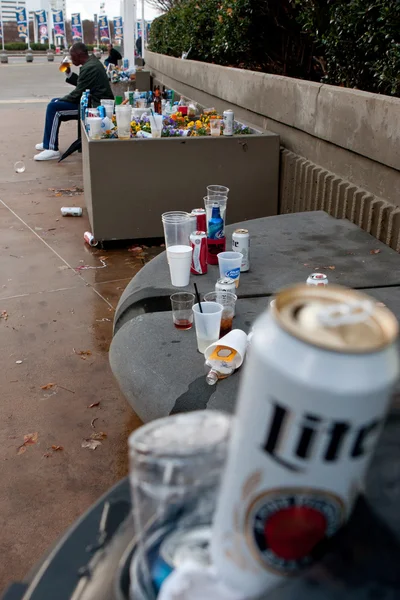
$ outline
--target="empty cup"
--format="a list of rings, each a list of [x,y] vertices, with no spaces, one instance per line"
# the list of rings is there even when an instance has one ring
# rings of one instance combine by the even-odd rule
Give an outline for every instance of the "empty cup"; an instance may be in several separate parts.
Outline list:
[[[88,117],[86,121],[88,128],[88,133],[90,138],[93,139],[100,139],[101,137],[102,132],[101,128],[102,122],[102,118],[100,117]]]
[[[190,270],[192,258],[192,250],[191,246],[183,245],[177,245],[175,246],[171,246],[167,248],[167,256],[170,272],[171,282],[174,287],[185,287],[189,285],[190,275]]]
[[[214,185],[208,185],[207,188],[207,196],[218,195],[225,196],[227,197],[229,192],[229,188],[225,186],[212,184]]]
[[[239,285],[240,272],[241,262],[243,258],[243,254],[238,252],[228,251],[226,252],[222,252],[218,254],[218,261],[220,272],[220,278],[228,277],[234,280],[237,288]]]
[[[131,130],[131,105],[117,105],[115,108],[118,132],[118,139],[126,139],[130,138]]]
[[[212,137],[216,137],[220,136],[221,132],[221,123],[220,119],[211,119],[209,123],[210,125],[210,133]]]
[[[149,116],[151,128],[152,137],[155,138],[160,138],[161,136],[162,129],[163,123],[163,115],[155,114],[150,114]]]
[[[193,305],[193,310],[196,332],[198,351],[204,354],[204,353],[208,347],[219,339],[221,319],[223,308],[221,304],[214,302],[201,302],[202,313],[198,304]]]
[[[190,246],[190,234],[197,228],[194,224],[192,216],[188,213],[183,211],[170,211],[162,214],[162,218],[166,248],[173,246],[181,245]]]

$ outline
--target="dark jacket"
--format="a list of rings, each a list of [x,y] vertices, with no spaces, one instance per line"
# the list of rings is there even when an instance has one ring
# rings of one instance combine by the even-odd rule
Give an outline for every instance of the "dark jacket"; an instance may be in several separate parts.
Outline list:
[[[82,94],[85,90],[89,89],[93,108],[98,106],[101,99],[113,99],[114,97],[104,66],[94,55],[91,55],[85,64],[81,66],[79,76],[74,72],[65,80],[76,87],[72,92],[60,99],[60,100],[73,103],[78,104]]]
[[[122,57],[120,53],[114,48],[112,48],[108,56],[105,61],[104,61],[106,65],[111,64],[115,65],[116,66],[118,65],[118,61],[122,59]]]

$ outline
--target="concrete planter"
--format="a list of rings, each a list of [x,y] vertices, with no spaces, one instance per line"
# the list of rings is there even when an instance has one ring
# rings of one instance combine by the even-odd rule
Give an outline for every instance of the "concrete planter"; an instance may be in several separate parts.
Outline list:
[[[5,51],[1,51],[3,52],[0,52],[0,63],[3,64],[7,64],[8,62],[8,56],[6,52]]]
[[[47,58],[48,62],[54,62],[54,53],[52,51],[48,51],[47,54]]]
[[[228,218],[228,223],[278,214],[279,136],[266,132],[243,136],[213,138],[209,137],[115,140],[90,140],[82,127],[83,169],[85,200],[94,237],[99,241],[161,237],[163,233],[161,218],[162,213],[171,210],[191,211],[194,207],[203,207],[207,184],[222,184],[230,187]]]
[[[31,63],[29,62],[33,62],[33,55],[32,51],[27,51],[26,54],[26,62]]]
[[[136,71],[135,79],[127,81],[123,81],[116,83],[111,83],[111,88],[115,96],[124,96],[124,91],[134,91],[137,89],[140,91],[150,91],[152,88],[152,78],[149,71]]]

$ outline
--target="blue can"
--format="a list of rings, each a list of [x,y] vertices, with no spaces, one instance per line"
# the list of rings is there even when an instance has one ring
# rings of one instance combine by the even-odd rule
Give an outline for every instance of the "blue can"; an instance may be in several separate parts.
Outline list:
[[[124,69],[128,69],[129,67],[129,59],[127,58],[123,58],[123,67]]]
[[[99,117],[104,118],[105,118],[106,114],[105,107],[101,105],[98,107],[98,111]]]
[[[208,239],[222,239],[224,236],[224,222],[221,216],[220,207],[217,205],[212,207],[212,214],[211,218],[208,223]]]

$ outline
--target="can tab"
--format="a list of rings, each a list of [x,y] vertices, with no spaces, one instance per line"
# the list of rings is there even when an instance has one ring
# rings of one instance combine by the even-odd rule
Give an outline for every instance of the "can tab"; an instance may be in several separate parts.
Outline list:
[[[344,325],[351,325],[361,323],[367,321],[373,313],[373,303],[367,300],[347,304],[343,303],[339,304],[329,305],[321,309],[318,313],[317,317],[320,323],[327,327],[331,327],[332,328]]]

